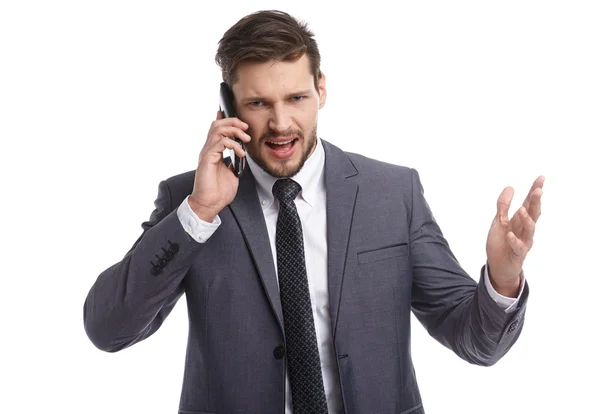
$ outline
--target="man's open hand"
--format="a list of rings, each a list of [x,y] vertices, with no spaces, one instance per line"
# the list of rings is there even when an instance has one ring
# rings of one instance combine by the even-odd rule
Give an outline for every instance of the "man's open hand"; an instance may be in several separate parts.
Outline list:
[[[492,223],[488,236],[486,248],[489,270],[490,281],[497,292],[508,297],[516,297],[518,293],[520,284],[520,276],[525,258],[532,246],[536,223],[541,214],[541,205],[542,189],[545,179],[540,175],[534,182],[523,204],[509,221],[508,213],[515,190],[511,187],[506,187],[500,195],[497,202],[497,213]]]

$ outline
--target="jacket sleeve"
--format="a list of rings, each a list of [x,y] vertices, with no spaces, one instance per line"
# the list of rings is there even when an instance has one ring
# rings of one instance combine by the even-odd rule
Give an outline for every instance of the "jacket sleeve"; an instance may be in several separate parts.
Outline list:
[[[197,254],[204,248],[205,244],[199,244],[186,233],[177,215],[177,209],[173,207],[169,186],[165,180],[159,184],[158,195],[154,203],[155,207],[148,221],[142,223],[143,232],[123,259],[101,273],[91,288],[85,300],[83,312],[85,331],[92,343],[101,350],[112,352],[119,351],[152,335],[161,325],[183,293],[182,281]]]
[[[410,225],[410,242],[413,273],[412,310],[418,319],[435,339],[472,364],[487,366],[492,365],[508,352],[519,336],[523,326],[524,316],[529,289],[526,283],[515,312],[507,313],[493,301],[486,289],[483,278],[484,266],[482,268],[478,284],[463,270],[451,251],[425,200],[423,188],[417,171],[412,169],[412,213]]]

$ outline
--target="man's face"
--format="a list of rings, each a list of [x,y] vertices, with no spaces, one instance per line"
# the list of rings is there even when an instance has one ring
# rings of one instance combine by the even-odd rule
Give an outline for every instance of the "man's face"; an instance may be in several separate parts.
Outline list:
[[[319,82],[319,91],[315,89],[313,76],[310,70],[309,60],[305,55],[293,62],[271,62],[260,63],[248,62],[239,66],[237,71],[238,79],[232,86],[237,116],[249,125],[247,132],[252,138],[245,148],[254,161],[273,177],[292,177],[299,171],[316,147],[318,110],[324,106],[326,95],[324,74]]]

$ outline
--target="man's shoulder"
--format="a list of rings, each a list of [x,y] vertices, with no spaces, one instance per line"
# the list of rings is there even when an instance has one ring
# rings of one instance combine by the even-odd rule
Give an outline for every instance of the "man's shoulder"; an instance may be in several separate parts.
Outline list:
[[[165,179],[164,182],[166,182],[168,190],[170,194],[171,201],[174,206],[178,206],[186,197],[192,193],[194,184],[196,170],[192,170],[177,174]]]
[[[170,187],[174,187],[189,186],[190,184],[193,186],[195,175],[196,170],[192,170],[184,172],[171,176],[165,180]]]
[[[394,195],[394,197],[409,197],[412,192],[413,186],[413,174],[417,172],[412,168],[406,166],[383,161],[357,153],[347,152],[346,154],[357,170],[356,181],[361,187],[362,191],[373,196],[380,196],[384,190],[389,196]]]
[[[394,178],[398,179],[400,177],[405,178],[410,180],[414,168],[404,165],[396,164],[378,159],[355,152],[344,150],[324,140],[324,145],[328,146],[328,152],[336,152],[339,154],[344,154],[354,167],[358,173],[357,176],[364,179],[368,179],[370,177],[377,179],[385,177]]]
[[[399,173],[404,174],[409,174],[412,169],[411,167],[399,164],[395,164],[371,157],[358,153],[345,151],[345,153],[359,171],[360,172],[385,172],[397,174]]]

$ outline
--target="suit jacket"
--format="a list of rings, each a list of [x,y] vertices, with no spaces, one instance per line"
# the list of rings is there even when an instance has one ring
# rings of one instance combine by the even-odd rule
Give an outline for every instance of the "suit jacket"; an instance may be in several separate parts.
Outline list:
[[[436,340],[470,363],[488,366],[494,364],[511,348],[522,328],[528,289],[526,285],[516,312],[506,314],[490,297],[483,282],[477,283],[465,273],[449,248],[425,200],[417,171],[345,152],[325,141],[325,178],[327,205],[328,278],[331,324],[344,406],[347,413],[424,413],[411,358],[411,310]],[[220,214],[222,224],[206,243],[197,243],[185,232],[177,216],[177,208],[192,191],[195,170],[161,181],[153,213],[142,225],[143,233],[122,260],[101,273],[89,292],[84,305],[84,326],[91,341],[100,349],[113,353],[147,338],[159,328],[184,292],[189,313],[189,333],[179,414],[220,413],[284,413],[285,386],[285,342],[282,311],[275,270],[266,225],[250,169],[241,176],[237,197]]]

